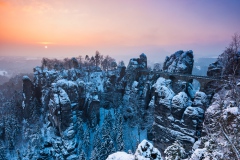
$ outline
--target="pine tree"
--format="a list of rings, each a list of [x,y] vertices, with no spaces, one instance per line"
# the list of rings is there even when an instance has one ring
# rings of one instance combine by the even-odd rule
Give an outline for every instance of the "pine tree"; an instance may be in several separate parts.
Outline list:
[[[114,146],[114,144],[110,136],[108,135],[105,140],[104,143],[103,141],[100,149],[100,159],[106,159],[108,156],[109,155],[115,152],[116,150]]]
[[[117,147],[118,151],[123,151],[124,149],[123,133],[122,124],[122,117],[119,117],[118,121],[119,120],[117,128],[117,140],[116,138],[117,143]]]
[[[98,126],[98,124],[96,127],[94,136],[93,141],[93,147],[98,149],[99,147],[100,149],[101,143],[101,139],[100,130]]]
[[[79,155],[79,160],[86,160],[85,152],[82,150],[80,156]]]
[[[179,141],[175,141],[171,146],[167,147],[165,151],[164,152],[166,155],[165,159],[168,160],[180,160],[184,158],[186,154],[185,150],[182,145]]]
[[[111,135],[112,121],[112,116],[110,112],[107,112],[109,113],[105,116],[103,125],[102,126],[102,137],[104,138],[110,135]]]
[[[90,160],[98,160],[99,158],[98,150],[95,148],[94,148],[91,153],[91,157]]]
[[[7,160],[6,155],[6,149],[1,141],[0,142],[0,159],[3,160]]]
[[[33,159],[34,154],[32,150],[30,145],[28,145],[28,149],[24,151],[26,152],[23,154],[23,159],[25,160],[26,159],[30,159],[28,160]]]
[[[8,147],[10,150],[14,149],[15,143],[14,144],[15,140],[15,139],[19,130],[19,128],[17,120],[15,116],[11,115],[7,115],[5,118],[5,139],[6,139],[8,143]]]
[[[22,160],[22,158],[19,150],[17,150],[17,160]]]
[[[95,131],[93,142],[93,149],[91,155],[91,160],[98,160],[99,155],[100,155],[99,151],[101,147],[101,138],[100,131],[98,126],[97,124]]]
[[[79,117],[78,118],[78,123],[77,121],[78,127],[78,134],[80,139],[83,140],[84,136],[83,123],[82,119]]]
[[[88,151],[90,144],[90,133],[88,127],[84,133],[84,137],[83,141],[86,151]]]
[[[113,131],[113,136],[115,143],[116,141],[116,140],[118,132],[119,120],[120,116],[119,111],[118,113],[115,109],[114,111],[114,118],[115,116],[114,126],[112,127]]]

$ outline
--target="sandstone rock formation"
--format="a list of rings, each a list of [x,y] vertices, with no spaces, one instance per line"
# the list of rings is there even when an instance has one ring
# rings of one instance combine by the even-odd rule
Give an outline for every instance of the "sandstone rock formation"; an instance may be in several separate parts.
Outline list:
[[[180,92],[176,95],[171,89],[171,86],[167,87],[163,85],[166,83],[163,78],[159,78],[158,83],[161,86],[155,85],[155,111],[154,113],[155,121],[153,125],[154,132],[154,136],[155,136],[153,140],[155,145],[163,152],[166,147],[172,144],[176,139],[182,142],[185,148],[189,152],[193,144],[200,135],[201,131],[201,126],[203,122],[204,114],[204,104],[206,101],[206,95],[202,92],[196,92],[195,98],[192,102],[185,92]],[[159,83],[160,79],[163,83]],[[165,80],[166,81],[170,80]]]
[[[192,72],[192,71],[194,60],[193,52],[191,50],[187,51],[183,51],[181,50],[176,52],[169,57],[167,56],[163,65],[163,70],[167,72],[173,72],[187,74],[191,74]]]

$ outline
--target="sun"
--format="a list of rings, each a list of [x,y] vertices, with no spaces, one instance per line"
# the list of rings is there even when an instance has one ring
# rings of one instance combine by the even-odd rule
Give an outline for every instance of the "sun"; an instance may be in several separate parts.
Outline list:
[[[45,46],[45,49],[49,48],[47,47],[49,46]]]

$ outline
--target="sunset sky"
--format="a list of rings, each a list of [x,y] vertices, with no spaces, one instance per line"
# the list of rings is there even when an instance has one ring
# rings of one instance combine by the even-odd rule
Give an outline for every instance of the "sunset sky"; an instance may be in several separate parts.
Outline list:
[[[93,55],[97,49],[101,54],[108,55],[115,57],[119,60],[134,57],[143,52],[151,59],[158,61],[163,61],[164,57],[173,53],[178,50],[193,50],[196,57],[213,57],[219,55],[231,41],[231,36],[235,33],[240,33],[240,0],[83,0],[0,0],[0,56],[62,57],[69,57],[88,54]]]

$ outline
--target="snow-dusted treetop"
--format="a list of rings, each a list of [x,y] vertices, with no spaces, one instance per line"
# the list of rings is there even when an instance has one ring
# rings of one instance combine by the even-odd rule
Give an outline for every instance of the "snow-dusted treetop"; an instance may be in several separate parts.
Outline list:
[[[138,146],[138,147],[134,155],[132,154],[128,154],[125,152],[117,152],[112,154],[108,156],[107,160],[140,160],[162,160],[161,154],[157,148],[153,147],[153,145],[149,142],[147,140],[143,140]]]

